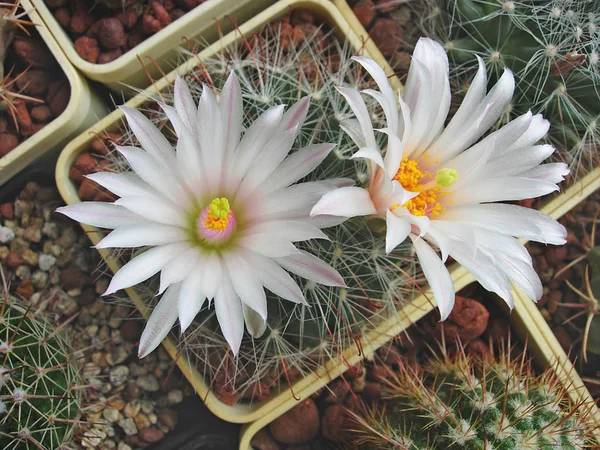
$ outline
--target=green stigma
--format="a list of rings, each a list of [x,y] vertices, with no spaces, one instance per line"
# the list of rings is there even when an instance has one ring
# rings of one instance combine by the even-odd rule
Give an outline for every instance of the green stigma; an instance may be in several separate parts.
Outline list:
[[[225,198],[216,198],[209,204],[209,210],[213,217],[223,219],[227,218],[228,213],[230,209],[229,201]]]
[[[444,187],[448,187],[455,183],[458,179],[458,173],[456,170],[449,168],[443,168],[437,172],[436,177],[436,183],[440,186]]]

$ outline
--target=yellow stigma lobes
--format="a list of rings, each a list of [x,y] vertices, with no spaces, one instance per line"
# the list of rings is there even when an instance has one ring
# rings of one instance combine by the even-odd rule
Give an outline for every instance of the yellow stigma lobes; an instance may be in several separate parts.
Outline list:
[[[209,204],[209,210],[214,219],[226,219],[230,210],[230,206],[229,201],[225,198],[216,198]]]
[[[437,172],[436,177],[436,183],[440,186],[444,187],[448,187],[455,183],[458,179],[458,173],[456,170],[449,168],[443,168]]]

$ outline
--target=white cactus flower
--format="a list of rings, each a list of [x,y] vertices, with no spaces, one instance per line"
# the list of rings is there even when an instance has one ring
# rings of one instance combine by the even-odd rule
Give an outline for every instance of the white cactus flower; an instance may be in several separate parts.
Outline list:
[[[565,243],[566,230],[554,220],[538,211],[511,204],[495,203],[539,197],[559,189],[557,185],[569,171],[563,163],[539,164],[555,151],[551,145],[534,145],[548,130],[550,124],[539,115],[525,114],[477,142],[504,112],[512,97],[515,83],[512,72],[506,70],[495,86],[486,94],[487,78],[484,62],[479,59],[479,69],[460,107],[448,125],[444,126],[450,106],[450,92],[448,59],[441,45],[424,37],[416,45],[403,97],[396,96],[383,70],[372,60],[364,57],[354,57],[374,79],[379,89],[361,91],[377,100],[386,116],[387,128],[378,131],[387,134],[387,149],[383,153],[377,143],[367,107],[356,89],[339,88],[351,106],[356,118],[344,122],[343,127],[360,149],[352,157],[366,159],[369,171],[367,187],[343,187],[325,194],[312,210],[311,216],[377,216],[386,220],[386,251],[390,252],[408,237],[413,241],[416,253],[439,307],[442,319],[448,318],[454,304],[454,286],[444,263],[449,255],[470,271],[485,288],[498,294],[512,307],[511,280],[536,301],[542,294],[542,285],[532,266],[532,260],[525,248],[514,237],[558,245]],[[431,246],[441,250],[440,258]]]
[[[284,105],[273,106],[261,115],[243,132],[242,95],[237,77],[231,73],[218,99],[213,90],[205,86],[197,107],[184,80],[177,77],[174,92],[174,107],[162,105],[177,135],[176,149],[155,126],[138,111],[127,107],[122,108],[131,129],[142,147],[117,147],[134,172],[93,174],[88,177],[121,198],[113,203],[84,202],[62,207],[58,211],[77,221],[114,230],[101,240],[96,248],[149,248],[124,265],[114,276],[105,295],[137,284],[160,272],[160,293],[164,294],[153,312],[141,337],[139,356],[144,357],[156,348],[179,318],[182,332],[186,330],[207,300],[209,306],[213,303],[222,332],[234,353],[238,352],[244,332],[244,323],[252,336],[259,337],[266,328],[267,304],[265,288],[282,298],[297,303],[306,303],[302,291],[287,271],[321,284],[343,287],[344,283],[338,272],[316,257],[297,249],[293,242],[326,237],[320,229],[339,222],[338,218],[312,219],[308,214],[321,195],[346,184],[347,180],[329,180],[294,184],[314,170],[335,146],[328,144],[311,145],[288,155],[307,115],[309,100],[304,98],[284,112]]]

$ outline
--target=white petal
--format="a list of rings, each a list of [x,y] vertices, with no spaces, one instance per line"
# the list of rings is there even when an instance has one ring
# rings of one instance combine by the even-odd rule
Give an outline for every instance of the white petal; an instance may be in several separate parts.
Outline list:
[[[203,288],[205,269],[204,264],[196,264],[191,271],[182,282],[179,296],[178,311],[181,333],[184,333],[190,325],[206,301],[206,297],[203,293]]]
[[[540,165],[520,174],[523,178],[524,177],[535,179],[545,180],[554,183],[558,183],[564,180],[564,177],[568,175],[570,171],[566,163],[549,163]]]
[[[462,189],[452,194],[452,205],[456,206],[469,203],[478,203],[519,200],[531,198],[536,198],[559,190],[558,186],[554,183],[543,180],[539,180],[520,177],[503,177],[501,178],[493,178],[474,182],[467,185]]]
[[[361,216],[373,214],[376,214],[376,210],[370,197],[369,192],[364,189],[356,187],[343,187],[332,191],[324,195],[312,209],[310,213],[311,216],[322,215],[331,215],[347,217]]]
[[[239,81],[234,71],[231,72],[222,90],[219,104],[221,115],[221,121],[225,135],[223,143],[224,149],[227,155],[232,155],[240,142],[243,119],[242,102],[242,95]]]
[[[135,196],[129,196],[118,199],[114,204],[123,207],[143,218],[156,222],[181,228],[187,228],[187,223],[186,218],[182,211],[178,209],[173,203],[161,197],[157,196],[150,197],[150,196],[141,197]]]
[[[188,275],[197,265],[202,264],[202,255],[195,246],[179,255],[175,256],[161,271],[159,293],[160,294],[172,284],[178,283],[185,279]]]
[[[520,138],[509,147],[505,149],[506,152],[510,152],[516,149],[530,146],[536,143],[544,136],[545,136],[550,126],[550,122],[543,118],[542,114],[538,114],[533,116],[528,129],[522,134]]]
[[[261,337],[264,333],[266,329],[266,320],[259,314],[251,308],[246,304],[243,304],[242,306],[245,324],[247,329],[249,333],[253,338],[257,338]]]
[[[261,186],[262,192],[269,193],[284,188],[294,183],[312,172],[327,156],[336,145],[334,144],[315,144],[303,148],[287,157],[268,178]]]
[[[160,345],[163,340],[168,334],[173,326],[177,318],[177,305],[179,293],[179,285],[174,285],[167,290],[153,311],[147,323],[141,336],[138,351],[139,358],[144,358]]]
[[[131,172],[114,173],[106,172],[98,172],[85,176],[88,178],[107,189],[119,197],[130,195],[141,196],[149,194],[158,194],[155,190],[146,183],[137,175]]]
[[[201,156],[203,163],[203,167],[211,167],[212,170],[206,172],[210,177],[210,183],[216,183],[219,179],[223,162],[224,153],[222,140],[223,136],[219,107],[214,93],[210,87],[204,85],[198,106],[196,126],[196,134],[198,138],[197,142],[200,144]]]
[[[257,225],[249,227],[249,229],[244,231],[244,235],[249,239],[253,236],[263,234],[271,238],[286,240],[292,242],[299,242],[314,239],[329,239],[319,228],[307,221],[297,220],[275,220],[261,223]]]
[[[159,105],[171,123],[173,129],[178,136],[180,135],[181,131],[185,126],[181,118],[174,107],[158,102]],[[194,130],[195,133],[195,129]]]
[[[482,204],[480,205],[466,205],[458,207],[450,207],[441,215],[440,219],[475,225],[498,233],[527,239],[548,244],[563,245],[566,241],[566,229],[555,220],[539,211],[515,205],[501,204]]]
[[[518,150],[490,160],[486,165],[484,173],[480,176],[486,176],[503,177],[513,175],[519,175],[537,166],[554,152],[555,148],[550,145],[539,145]]]
[[[388,174],[391,176],[395,175],[399,168],[402,160],[403,154],[403,146],[401,140],[394,134],[388,129],[379,130],[388,135],[388,143],[385,155],[384,162],[384,167]]]
[[[234,355],[238,354],[244,331],[244,320],[241,301],[234,290],[228,275],[225,270],[223,281],[217,294],[214,301],[216,314],[223,335],[230,346]]]
[[[177,204],[186,203],[189,198],[178,178],[179,174],[177,170],[175,160],[168,166],[164,166],[159,163],[152,156],[140,149],[133,147],[123,147],[117,146],[117,150],[124,156],[131,167],[140,178],[159,192]]]
[[[255,311],[260,314],[262,318],[266,320],[267,314],[267,310],[266,295],[262,284],[253,269],[244,258],[227,252],[222,255],[224,261],[231,279],[232,284],[241,301],[250,307]]]
[[[423,239],[411,237],[416,253],[426,278],[428,282],[439,308],[442,322],[448,317],[454,306],[455,295],[453,283],[447,269],[437,254]]]
[[[362,158],[366,159],[374,163],[381,168],[384,169],[384,164],[382,156],[380,150],[373,148],[365,147],[360,149],[351,156],[351,159]]]
[[[183,125],[187,128],[190,133],[195,133],[196,129],[197,113],[197,107],[193,99],[188,86],[184,79],[177,74],[174,85],[174,107]]]
[[[205,274],[204,285],[203,289],[206,296],[211,301],[215,296],[221,282],[222,274],[222,267],[220,258],[214,253],[207,255],[205,263]]]
[[[185,230],[183,229],[167,225],[149,223],[147,224],[140,224],[118,228],[111,232],[96,245],[97,249],[108,248],[129,248],[145,246],[153,246],[188,240],[188,236]]]
[[[362,132],[360,124],[357,119],[343,119],[340,123],[340,128],[350,137],[357,147],[361,148],[366,146],[366,141]]]
[[[270,258],[281,257],[295,254],[299,251],[290,240],[278,236],[275,237],[264,234],[241,236],[238,241],[239,245],[246,249]]]
[[[364,137],[367,147],[377,148],[374,132],[367,107],[364,101],[357,90],[343,87],[337,87],[337,90],[344,96],[357,119],[361,127],[363,137]]]
[[[346,286],[340,274],[333,268],[315,256],[304,251],[300,250],[298,254],[288,256],[280,258],[274,260],[285,269],[302,277],[327,286],[344,287]]]
[[[401,243],[408,237],[411,229],[411,223],[400,217],[396,216],[393,212],[388,209],[386,213],[386,253],[390,253]]]
[[[289,108],[284,114],[281,122],[284,130],[290,130],[295,129],[299,130],[302,126],[306,118],[310,104],[310,99],[308,96],[303,98]]]
[[[205,172],[203,168],[202,154],[200,148],[197,144],[197,140],[193,136],[191,131],[186,128],[182,128],[178,138],[176,152],[178,168],[188,189],[195,194],[195,198],[201,198],[204,189],[205,177]]]
[[[306,301],[300,289],[292,277],[275,262],[271,259],[255,253],[249,253],[243,256],[249,260],[261,282],[269,291],[282,298],[295,303],[306,304]]]
[[[104,202],[81,202],[66,206],[57,208],[56,211],[78,222],[101,228],[115,229],[115,228],[139,224],[144,222],[143,218],[121,206]]]
[[[103,295],[108,295],[125,288],[130,287],[144,281],[157,273],[172,259],[176,256],[189,248],[189,244],[185,243],[173,243],[152,248],[135,257],[116,272],[109,285],[106,291]]]
[[[166,138],[154,124],[148,120],[139,110],[125,106],[118,107],[124,114],[130,128],[138,140],[142,148],[158,161],[162,164],[168,167],[174,162],[174,154],[173,147]]]
[[[361,56],[353,56],[352,60],[356,61],[363,66],[375,81],[383,97],[377,99],[384,111],[389,128],[395,133],[397,132],[398,118],[398,112],[396,102],[396,96],[385,72],[375,61],[370,58]]]

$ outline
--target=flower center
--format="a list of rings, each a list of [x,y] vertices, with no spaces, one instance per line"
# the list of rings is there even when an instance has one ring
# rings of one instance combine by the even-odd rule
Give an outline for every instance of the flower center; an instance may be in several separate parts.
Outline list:
[[[235,230],[237,224],[235,215],[231,209],[228,199],[224,198],[214,198],[207,207],[202,210],[197,222],[197,226],[199,237],[210,244],[217,244],[222,243],[230,239]]]
[[[418,195],[405,203],[396,207],[401,206],[405,207],[410,213],[416,216],[420,216],[437,217],[445,209],[439,200],[443,197],[447,196],[449,192],[441,189],[447,188],[456,182],[458,178],[458,174],[456,170],[448,168],[444,168],[438,171],[435,176],[428,172],[420,169],[418,162],[404,157],[398,170],[393,179],[398,181],[405,190],[412,192],[419,192]],[[435,182],[435,186],[432,186],[431,180]]]

